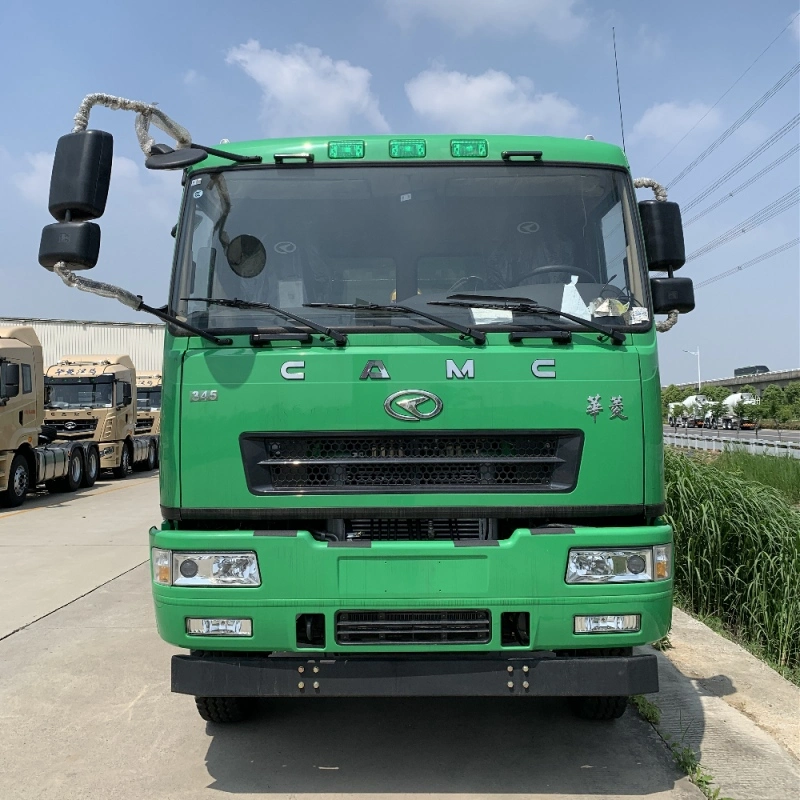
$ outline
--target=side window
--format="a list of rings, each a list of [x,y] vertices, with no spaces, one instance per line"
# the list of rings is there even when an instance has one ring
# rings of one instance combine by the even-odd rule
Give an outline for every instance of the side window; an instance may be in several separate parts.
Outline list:
[[[123,405],[126,392],[125,393],[126,386],[131,385],[121,381],[117,381],[115,384],[115,396],[114,405],[119,406]],[[130,393],[130,389],[128,389],[128,394]]]
[[[608,211],[601,221],[602,235],[607,276],[609,278],[616,273],[624,277],[626,271],[624,261],[627,254],[627,244],[623,219],[621,201]]]
[[[32,392],[32,377],[31,366],[27,364],[22,364],[22,390],[23,394],[28,394]]]

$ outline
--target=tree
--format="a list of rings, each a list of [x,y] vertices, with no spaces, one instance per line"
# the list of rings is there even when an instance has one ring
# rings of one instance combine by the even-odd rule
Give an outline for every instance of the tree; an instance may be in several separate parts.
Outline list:
[[[730,393],[729,388],[723,386],[703,385],[701,393],[706,395],[709,400],[713,402],[723,402]]]
[[[661,391],[662,400],[662,416],[666,417],[668,413],[669,404],[675,402],[681,402],[684,398],[683,391],[673,384],[671,384]]]
[[[747,384],[740,389],[740,393],[749,393],[757,397],[757,393],[753,385]]]
[[[775,419],[779,417],[780,410],[786,403],[786,399],[783,391],[780,387],[773,385],[769,385],[763,392],[760,405],[763,411],[763,416],[767,418],[771,418]]]
[[[784,395],[791,412],[792,418],[800,418],[800,382],[794,381],[787,385],[784,391]]]

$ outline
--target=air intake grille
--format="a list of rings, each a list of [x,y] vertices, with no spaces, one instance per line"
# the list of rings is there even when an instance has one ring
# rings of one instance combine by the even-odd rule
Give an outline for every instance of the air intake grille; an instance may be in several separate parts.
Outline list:
[[[246,434],[240,438],[249,490],[255,494],[288,493],[449,492],[501,492],[568,491],[575,486],[582,439],[580,431],[524,433],[519,432],[416,434],[379,433],[283,434]]]
[[[91,435],[96,430],[98,421],[96,417],[87,419],[59,419],[47,420],[46,424],[55,428],[59,435],[77,438],[86,438],[87,434]]]
[[[136,433],[149,433],[152,429],[154,422],[154,418],[137,418],[135,428]]]
[[[491,520],[481,519],[415,519],[399,518],[397,519],[355,519],[345,521],[347,529],[347,540],[390,541],[455,541],[489,539]]]
[[[341,611],[336,614],[336,642],[341,645],[354,644],[384,644],[388,645],[425,643],[432,644],[477,644],[490,642],[491,636],[491,613],[487,610],[417,610],[411,611]]]

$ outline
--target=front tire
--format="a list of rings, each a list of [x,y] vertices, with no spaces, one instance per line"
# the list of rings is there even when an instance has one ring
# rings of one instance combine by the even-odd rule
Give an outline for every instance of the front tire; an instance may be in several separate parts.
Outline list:
[[[196,706],[199,714],[204,721],[220,724],[229,724],[239,722],[247,718],[252,710],[252,702],[248,698],[234,697],[195,697]]]
[[[120,462],[119,466],[113,468],[112,472],[115,478],[120,479],[126,478],[131,469],[132,461],[129,442],[123,445],[123,449],[120,458]]]
[[[628,704],[628,696],[588,696],[572,698],[572,704],[573,712],[580,718],[597,721],[608,721],[617,719],[623,716]]]
[[[6,507],[16,507],[22,504],[31,486],[30,465],[26,457],[19,452],[12,460],[9,475],[8,486],[6,490],[0,493],[0,505]]]

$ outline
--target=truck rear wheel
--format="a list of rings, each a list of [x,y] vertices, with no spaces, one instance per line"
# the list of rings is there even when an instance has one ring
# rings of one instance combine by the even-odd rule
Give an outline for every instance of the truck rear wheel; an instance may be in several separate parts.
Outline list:
[[[126,442],[123,446],[122,452],[120,458],[120,462],[119,466],[113,468],[112,472],[117,479],[126,478],[131,469],[131,465],[132,461],[129,443]]]
[[[248,717],[252,708],[252,702],[249,698],[233,697],[195,697],[195,701],[198,712],[205,721],[222,724],[239,722]]]
[[[628,696],[588,696],[572,698],[572,707],[575,714],[584,719],[599,721],[615,720],[621,717],[624,713],[628,704]]]
[[[155,443],[152,440],[149,444],[146,459],[134,465],[134,469],[138,471],[151,471],[155,468],[157,459]]]
[[[0,505],[7,507],[16,507],[22,504],[31,486],[30,465],[26,457],[19,452],[12,460],[9,475],[8,487],[4,492],[0,492]]]
[[[100,464],[98,450],[94,447],[90,447],[86,452],[86,460],[82,484],[84,487],[88,488],[94,485],[98,477]]]
[[[80,450],[77,448],[70,453],[68,464],[67,474],[63,477],[53,481],[49,481],[46,485],[49,491],[54,493],[67,492],[74,492],[82,485],[84,472],[83,458]]]

